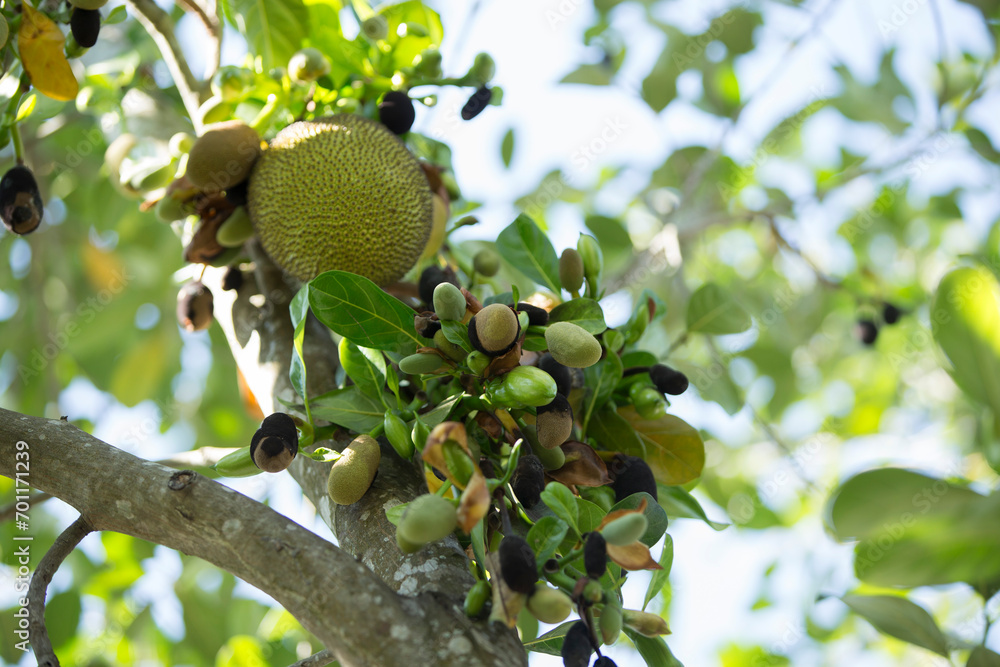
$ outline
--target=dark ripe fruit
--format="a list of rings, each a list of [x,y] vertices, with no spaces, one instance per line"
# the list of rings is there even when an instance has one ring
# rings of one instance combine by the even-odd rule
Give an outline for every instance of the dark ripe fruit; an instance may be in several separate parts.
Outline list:
[[[77,7],[73,9],[70,20],[71,33],[79,45],[86,48],[90,48],[96,44],[101,24],[101,19],[100,12],[96,10],[81,9]]]
[[[461,113],[462,119],[467,121],[472,119],[481,113],[489,103],[492,97],[492,92],[489,87],[484,85],[473,94],[462,108]]]
[[[243,284],[244,278],[242,271],[236,266],[230,266],[227,270],[223,277],[221,286],[224,291],[234,290],[238,291]]]
[[[511,350],[517,342],[521,332],[520,324],[516,315],[510,307],[503,304],[491,304],[482,309],[469,321],[468,330],[470,342],[475,349],[489,356],[500,356]]]
[[[519,302],[515,309],[520,312],[525,312],[528,316],[529,325],[544,326],[548,324],[549,318],[549,313],[544,309],[525,302]]]
[[[225,199],[235,206],[241,206],[246,204],[248,195],[249,179],[245,179],[239,183],[227,188],[225,191]]]
[[[635,493],[642,492],[649,493],[654,499],[658,499],[656,482],[653,474],[647,463],[641,458],[632,456],[618,455],[613,460],[610,471],[614,477],[612,487],[615,492],[616,503]]]
[[[185,330],[192,332],[205,329],[211,324],[213,317],[214,300],[211,292],[201,281],[196,281],[185,284],[178,293],[177,311],[177,320]]]
[[[899,320],[903,313],[898,307],[890,303],[885,303],[883,307],[883,319],[886,324],[890,325],[895,324]]]
[[[43,213],[43,205],[36,181],[31,171],[23,165],[17,165],[6,172],[0,182],[0,214],[7,229],[12,232],[21,235],[30,233],[38,227],[41,221]]]
[[[616,663],[610,658],[606,656],[602,656],[594,663],[593,667],[617,667]]]
[[[688,378],[683,373],[663,364],[656,364],[650,368],[649,374],[651,379],[658,390],[666,394],[673,395],[679,395],[685,392],[689,385]]]
[[[527,455],[520,458],[513,474],[511,484],[515,494],[524,507],[529,508],[534,507],[540,500],[540,494],[545,489],[544,468],[539,458],[534,455]]]
[[[546,449],[550,449],[558,447],[567,441],[572,434],[573,422],[573,413],[569,402],[563,394],[558,394],[549,404],[537,408],[536,427],[539,444]]]
[[[423,271],[419,280],[418,290],[420,298],[425,304],[431,305],[433,301],[433,293],[438,284],[445,282],[449,282],[458,287],[460,286],[454,272],[450,267],[442,269],[440,266],[430,266]]]
[[[874,345],[878,335],[878,326],[871,320],[863,319],[857,321],[855,330],[858,338],[866,345]]]
[[[415,112],[413,102],[405,92],[399,91],[389,91],[384,95],[382,101],[378,104],[380,122],[396,135],[401,135],[409,131],[415,119]]]
[[[581,619],[574,623],[566,633],[561,651],[564,667],[588,667],[592,650],[589,628]]]
[[[277,412],[266,417],[261,424],[261,429],[271,431],[286,439],[297,443],[298,435],[295,423],[292,417],[285,413]]]
[[[570,369],[556,361],[551,354],[545,353],[539,360],[538,367],[550,375],[556,382],[558,393],[567,396],[572,388],[572,383],[573,379]]]
[[[504,580],[512,590],[527,595],[533,591],[538,578],[536,561],[534,552],[525,540],[517,536],[508,536],[503,538],[498,550],[499,554],[501,572]]]
[[[600,579],[606,571],[608,557],[606,541],[600,532],[594,531],[588,534],[584,547],[584,561],[586,574],[593,579]]]
[[[288,467],[298,452],[297,439],[288,440],[282,433],[263,427],[254,434],[251,443],[250,450],[251,458],[256,466],[266,472],[280,472]]]

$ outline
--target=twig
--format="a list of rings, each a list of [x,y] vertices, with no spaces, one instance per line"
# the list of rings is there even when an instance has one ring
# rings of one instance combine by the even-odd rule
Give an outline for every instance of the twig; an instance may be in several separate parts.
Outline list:
[[[14,518],[17,512],[17,505],[21,502],[26,502],[30,507],[37,503],[45,501],[52,497],[49,493],[39,493],[31,496],[25,501],[14,502],[0,510],[0,524],[4,523]]]
[[[161,53],[180,94],[186,110],[197,133],[201,133],[202,124],[199,109],[201,101],[200,84],[192,73],[174,33],[173,26],[168,14],[157,5],[154,0],[127,0],[128,5],[133,11],[137,19],[153,39]]]
[[[329,649],[325,649],[293,664],[289,667],[322,667],[335,661],[335,657]]]
[[[82,515],[58,536],[52,546],[39,563],[30,583],[28,594],[29,632],[30,642],[38,663],[39,667],[58,667],[59,663],[46,630],[44,619],[44,610],[47,587],[60,565],[86,535],[94,530]]]

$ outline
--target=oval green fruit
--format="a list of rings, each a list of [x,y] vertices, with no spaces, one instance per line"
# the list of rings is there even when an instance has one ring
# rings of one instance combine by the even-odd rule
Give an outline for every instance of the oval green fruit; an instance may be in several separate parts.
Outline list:
[[[414,452],[414,445],[410,434],[410,430],[402,419],[392,411],[386,411],[384,419],[384,428],[386,437],[399,456],[405,460],[410,460]]]
[[[216,240],[221,246],[229,248],[242,246],[247,240],[253,237],[254,233],[253,226],[246,211],[245,207],[241,206],[233,210],[229,217],[221,224],[216,233]]]
[[[251,457],[250,451],[250,447],[246,446],[221,458],[212,468],[219,474],[226,477],[244,477],[258,474],[263,471],[255,465]]]
[[[616,518],[603,527],[600,532],[608,544],[619,546],[626,546],[639,540],[645,533],[648,528],[648,521],[643,513],[633,512]]]
[[[457,515],[455,506],[449,501],[433,494],[424,494],[413,501],[408,505],[401,518],[396,532],[408,543],[421,545],[442,539],[452,533],[457,525]]]
[[[494,404],[501,407],[512,407],[521,408],[530,406],[535,407],[548,404],[553,400],[557,392],[556,383],[549,374],[533,366],[518,366],[507,373],[487,383],[487,393]]]
[[[433,373],[442,367],[444,361],[439,355],[431,353],[417,353],[408,356],[399,361],[399,365],[400,371],[407,374],[412,375]]]
[[[486,580],[481,580],[476,582],[469,591],[465,599],[464,606],[465,613],[470,617],[474,617],[480,614],[491,595],[492,591],[490,584]]]
[[[552,624],[561,623],[569,616],[573,608],[573,601],[561,590],[551,588],[541,583],[529,597],[527,603],[528,610],[541,622]]]
[[[205,191],[221,191],[236,185],[247,179],[254,165],[261,153],[261,143],[258,132],[240,120],[212,124],[196,141],[189,152],[186,175],[193,185]]]
[[[371,485],[379,466],[381,455],[378,442],[368,434],[358,435],[342,452],[341,457],[332,466],[328,479],[328,493],[332,501],[339,505],[350,505],[360,500]]]
[[[290,78],[295,82],[304,83],[313,81],[330,72],[330,64],[323,53],[316,48],[308,47],[296,52],[289,61],[287,69]]]
[[[584,266],[583,261],[578,251],[571,248],[566,248],[563,252],[559,260],[559,271],[560,281],[564,289],[572,293],[578,292],[582,286],[584,281]]]
[[[432,300],[434,310],[440,320],[461,321],[465,316],[467,308],[466,298],[458,287],[449,282],[442,282],[435,287]]]
[[[605,597],[605,604],[599,620],[599,629],[603,642],[608,645],[614,644],[620,635],[623,622],[622,606],[615,595],[610,595]]]
[[[473,267],[475,272],[487,277],[495,276],[498,272],[500,267],[500,256],[496,251],[491,248],[485,248],[476,253],[473,259]]]
[[[442,329],[434,333],[433,340],[436,348],[446,355],[450,359],[457,362],[462,362],[466,356],[465,350],[460,346],[448,340]]]
[[[470,342],[475,349],[489,356],[500,356],[511,350],[517,342],[521,332],[521,327],[517,314],[508,306],[498,303],[494,303],[483,308],[469,321],[468,330]]]
[[[601,359],[602,349],[600,343],[594,336],[578,325],[570,322],[555,322],[546,328],[545,337],[549,352],[556,361],[565,366],[572,368],[585,368],[595,364]]]

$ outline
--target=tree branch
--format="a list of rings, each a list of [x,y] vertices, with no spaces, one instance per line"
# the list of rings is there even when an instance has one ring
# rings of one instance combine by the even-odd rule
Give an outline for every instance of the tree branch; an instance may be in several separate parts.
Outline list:
[[[523,665],[527,662],[515,635],[503,628],[474,622],[465,617],[457,603],[428,595],[413,600],[398,595],[355,558],[262,504],[192,471],[174,471],[108,445],[64,421],[31,417],[0,409],[0,474],[15,476],[15,443],[22,440],[28,444],[30,476],[21,480],[74,506],[94,530],[112,530],[166,546],[203,559],[230,572],[273,597],[323,643],[345,667],[364,666],[402,667],[416,664],[511,665]],[[309,460],[303,464],[321,466]]]
[[[293,664],[289,667],[323,667],[329,664],[335,660],[333,653],[327,649],[321,651]]]
[[[154,0],[127,0],[127,4],[133,11],[136,18],[152,38],[160,51],[180,94],[188,115],[191,119],[197,134],[201,133],[202,123],[199,108],[202,101],[201,85],[191,71],[174,33],[173,26],[168,14],[157,6]]]
[[[30,583],[28,593],[28,628],[31,645],[39,667],[59,667],[59,661],[55,654],[45,626],[44,611],[47,588],[53,576],[67,556],[71,553],[83,538],[94,530],[84,517],[81,516],[59,535],[52,546],[39,563]]]

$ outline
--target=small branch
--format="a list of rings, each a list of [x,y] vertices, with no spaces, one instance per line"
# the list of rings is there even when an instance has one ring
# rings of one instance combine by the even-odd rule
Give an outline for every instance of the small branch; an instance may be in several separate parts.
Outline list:
[[[330,650],[325,649],[293,664],[289,667],[323,667],[335,661],[335,656]]]
[[[36,504],[47,500],[53,496],[47,493],[39,493],[31,496],[25,501],[17,501],[1,509],[0,510],[0,524],[4,523],[14,518],[17,512],[17,505],[21,502],[27,502],[30,507]]]
[[[45,626],[44,611],[47,588],[53,576],[67,556],[71,553],[83,538],[94,530],[82,515],[58,536],[52,546],[39,563],[29,585],[28,598],[28,627],[31,646],[36,657],[39,667],[58,667],[60,663],[55,654]]]
[[[136,18],[153,39],[160,51],[182,98],[185,108],[194,126],[196,133],[200,134],[202,125],[199,109],[201,101],[201,86],[192,73],[174,33],[173,26],[168,14],[157,6],[154,0],[127,0],[128,5],[133,11]]]

